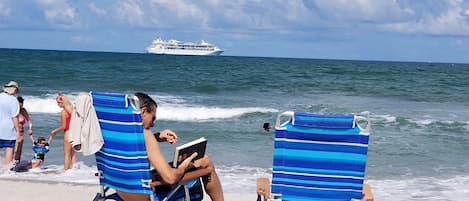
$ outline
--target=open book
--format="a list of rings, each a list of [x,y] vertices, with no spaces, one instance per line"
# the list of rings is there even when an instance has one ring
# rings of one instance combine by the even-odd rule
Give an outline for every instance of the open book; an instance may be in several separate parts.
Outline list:
[[[196,160],[201,158],[205,155],[205,151],[207,142],[206,138],[202,137],[200,138],[192,141],[176,147],[173,160],[173,167],[178,167],[182,161],[191,155],[195,152],[199,154],[193,159]]]

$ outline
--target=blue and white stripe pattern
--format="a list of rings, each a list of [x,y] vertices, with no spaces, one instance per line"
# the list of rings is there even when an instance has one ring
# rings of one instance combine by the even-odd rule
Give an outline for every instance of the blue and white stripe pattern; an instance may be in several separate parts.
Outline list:
[[[290,118],[281,125],[277,122],[275,138],[272,183],[272,194],[282,194],[282,201],[310,201],[314,200],[327,201],[342,201],[362,198],[362,192],[367,156],[369,133],[369,121],[366,129],[362,129],[357,123],[355,115],[323,115],[288,112],[280,115],[288,114]]]
[[[124,192],[144,194],[154,194],[149,185],[151,180],[150,173],[150,166],[148,160],[144,139],[142,122],[139,110],[132,106],[132,102],[127,95],[91,92],[93,103],[99,122],[104,140],[104,144],[100,151],[95,154],[98,169],[101,173],[100,184],[107,187]]]

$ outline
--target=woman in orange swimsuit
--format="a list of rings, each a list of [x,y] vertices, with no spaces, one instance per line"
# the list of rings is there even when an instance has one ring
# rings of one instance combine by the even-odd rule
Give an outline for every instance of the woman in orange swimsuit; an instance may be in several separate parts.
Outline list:
[[[20,109],[18,117],[19,123],[19,130],[20,136],[22,136],[21,140],[17,140],[16,142],[15,149],[14,148],[15,161],[20,161],[21,157],[22,149],[24,138],[24,125],[27,121],[28,122],[29,128],[28,133],[30,138],[32,139],[32,133],[33,135],[32,128],[32,121],[27,110],[23,107],[24,99],[20,96],[18,96],[17,99],[19,103]]]
[[[55,135],[61,131],[64,131],[63,147],[64,149],[64,170],[67,170],[71,168],[71,165],[77,164],[76,153],[73,149],[71,144],[69,142],[69,131],[68,133],[71,117],[71,113],[73,109],[73,106],[71,102],[68,98],[63,95],[59,93],[56,99],[58,106],[62,108],[63,109],[61,113],[61,125],[57,128],[51,131],[50,134],[48,141],[49,145],[51,143],[52,139]]]

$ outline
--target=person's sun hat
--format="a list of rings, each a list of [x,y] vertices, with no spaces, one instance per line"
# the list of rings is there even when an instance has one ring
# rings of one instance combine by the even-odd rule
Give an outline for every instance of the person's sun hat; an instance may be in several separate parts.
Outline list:
[[[16,89],[16,93],[20,91],[18,90],[20,89],[18,83],[14,81],[10,81],[10,82],[4,85],[3,87],[3,91],[4,91],[9,94],[14,94]]]

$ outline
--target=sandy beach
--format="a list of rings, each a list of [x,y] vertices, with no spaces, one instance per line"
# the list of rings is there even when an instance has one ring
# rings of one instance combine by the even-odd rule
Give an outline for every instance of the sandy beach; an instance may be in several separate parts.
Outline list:
[[[8,201],[27,201],[31,200],[38,201],[92,201],[94,197],[99,190],[99,185],[84,185],[76,184],[58,183],[44,182],[20,181],[6,180],[2,179],[0,182],[2,198],[1,200]],[[225,201],[245,200],[247,201],[257,199],[253,188],[253,194],[245,194],[225,193]],[[203,201],[209,201],[210,199],[206,194]]]

